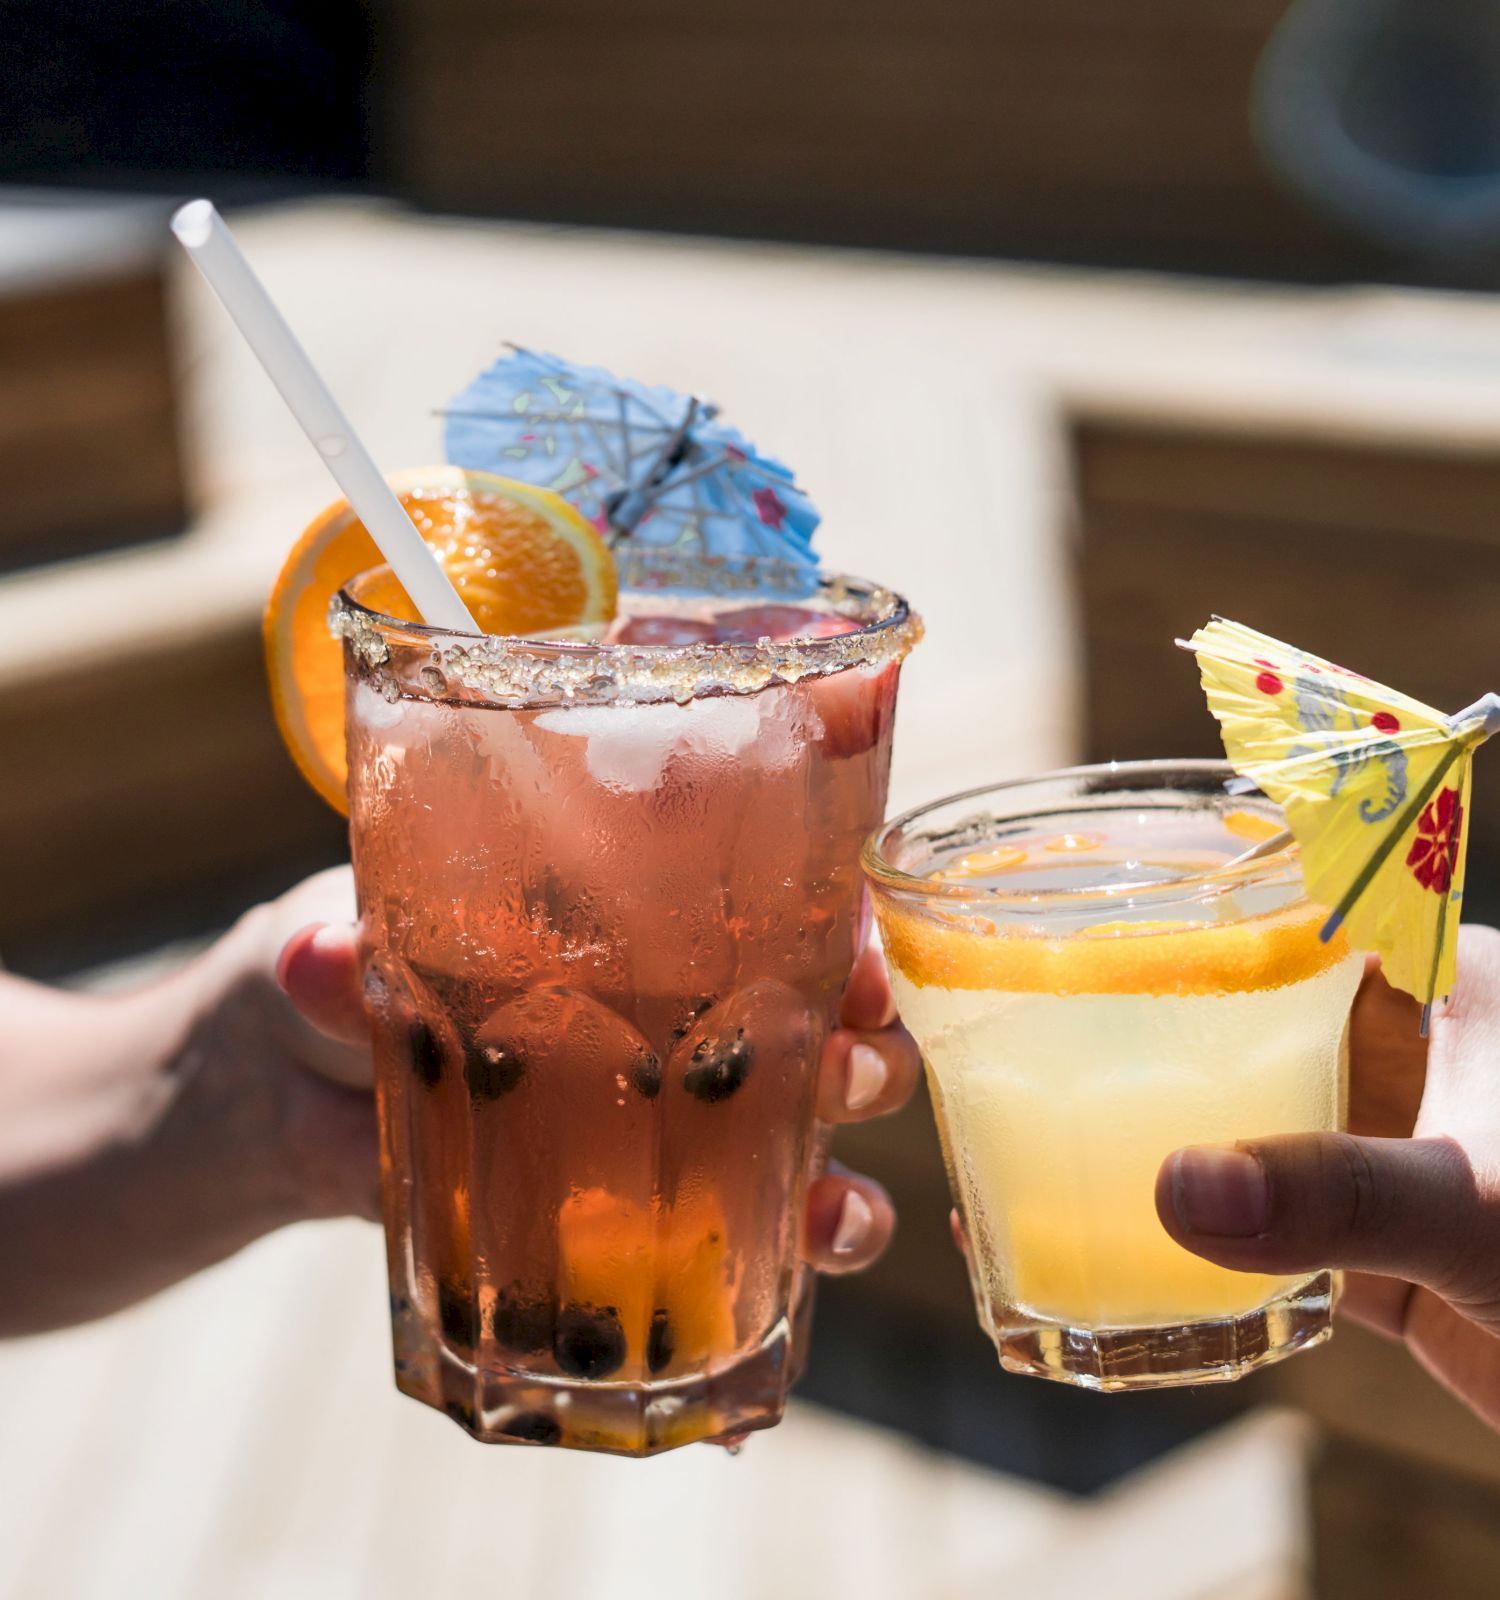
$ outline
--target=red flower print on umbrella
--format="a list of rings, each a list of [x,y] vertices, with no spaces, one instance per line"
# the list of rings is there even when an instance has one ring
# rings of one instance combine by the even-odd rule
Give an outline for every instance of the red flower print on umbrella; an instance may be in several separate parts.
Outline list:
[[[1422,812],[1417,824],[1417,835],[1406,858],[1406,864],[1423,887],[1444,895],[1450,889],[1458,856],[1463,815],[1463,809],[1457,788],[1444,788]]]
[[[752,494],[752,500],[761,522],[771,528],[780,529],[786,517],[786,506],[774,490],[767,488],[756,488]]]
[[[1432,1002],[1451,992],[1456,975],[1456,933],[1462,917],[1472,756],[1479,746],[1500,731],[1500,695],[1487,695],[1452,715],[1357,673],[1224,618],[1214,618],[1185,643],[1197,658],[1203,687],[1235,774],[1230,792],[1253,786],[1281,808],[1286,828],[1235,859],[1234,870],[1248,869],[1254,856],[1273,854],[1294,842],[1307,899],[1323,909],[1320,938],[1380,955],[1384,977],[1422,1002],[1424,1030]]]

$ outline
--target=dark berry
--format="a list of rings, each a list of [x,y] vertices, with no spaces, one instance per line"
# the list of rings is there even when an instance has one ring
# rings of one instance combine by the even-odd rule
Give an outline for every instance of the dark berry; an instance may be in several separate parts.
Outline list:
[[[561,1426],[555,1419],[541,1412],[526,1412],[515,1415],[498,1429],[504,1436],[541,1445],[554,1445],[560,1442],[562,1435]]]
[[[631,1080],[636,1090],[646,1099],[653,1100],[659,1095],[662,1081],[662,1065],[660,1059],[653,1051],[641,1049],[631,1073]]]
[[[407,1033],[408,1048],[414,1074],[425,1087],[434,1089],[441,1080],[443,1069],[443,1051],[441,1042],[432,1028],[422,1018],[414,1018],[409,1023]]]
[[[552,1345],[556,1328],[556,1311],[552,1300],[539,1296],[529,1297],[522,1294],[517,1284],[498,1293],[492,1312],[492,1330],[497,1344],[514,1352],[533,1353],[544,1351]]]
[[[478,1337],[478,1315],[474,1299],[465,1287],[446,1279],[438,1279],[438,1301],[439,1321],[444,1337],[451,1347],[466,1350],[473,1349]]]
[[[526,1063],[521,1053],[505,1043],[480,1045],[476,1043],[466,1050],[464,1068],[465,1081],[472,1097],[477,1102],[493,1101],[515,1089],[525,1075]]]
[[[675,1353],[675,1339],[666,1309],[658,1308],[653,1313],[648,1335],[647,1352],[647,1363],[650,1373],[658,1373],[670,1365]]]
[[[626,1356],[626,1340],[615,1308],[573,1304],[564,1308],[559,1316],[553,1346],[558,1365],[569,1375],[590,1380],[607,1377],[621,1366]]]
[[[683,1082],[689,1093],[706,1104],[713,1104],[729,1098],[742,1086],[753,1064],[753,1050],[744,1037],[743,1030],[738,1030],[734,1041],[703,1040],[692,1050],[692,1064],[684,1074]]]

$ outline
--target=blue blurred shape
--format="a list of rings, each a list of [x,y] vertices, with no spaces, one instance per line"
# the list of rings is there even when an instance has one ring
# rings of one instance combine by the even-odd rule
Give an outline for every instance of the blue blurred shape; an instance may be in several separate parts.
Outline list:
[[[554,356],[514,347],[453,400],[446,413],[445,444],[448,460],[466,468],[494,472],[551,489],[569,500],[611,540],[628,537],[639,544],[694,549],[716,556],[777,558],[812,572],[818,568],[811,541],[820,516],[785,465],[761,454],[734,428],[718,420],[718,407],[701,399],[615,376],[601,368],[575,366]]]
[[[1327,212],[1359,231],[1399,250],[1430,256],[1490,255],[1500,243],[1500,6],[1493,0],[1297,0],[1285,14],[1262,59],[1253,92],[1253,120],[1263,153],[1274,168]]]

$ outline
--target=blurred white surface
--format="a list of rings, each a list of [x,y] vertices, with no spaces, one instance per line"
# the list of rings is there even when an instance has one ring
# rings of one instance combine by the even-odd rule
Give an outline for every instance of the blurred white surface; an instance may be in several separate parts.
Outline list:
[[[701,1446],[644,1462],[473,1442],[446,1418],[397,1395],[390,1380],[382,1247],[375,1228],[353,1222],[295,1228],[152,1302],[102,1324],[0,1346],[0,1595],[28,1600],[199,1600],[363,1600],[463,1593],[527,1596],[529,1600],[674,1600],[695,1597],[981,1595],[989,1578],[1039,1550],[1068,1512],[1059,1497],[918,1449],[894,1436],[799,1406],[779,1430],[752,1438],[738,1458]]]
[[[169,241],[164,225],[170,208],[163,200],[82,191],[0,186],[0,295],[27,289],[53,289],[88,281],[97,275],[113,275],[128,267],[152,268],[168,253]]]
[[[1135,1477],[1094,1502],[1079,1502],[920,1448],[890,1433],[796,1403],[780,1429],[752,1437],[737,1459],[704,1445],[639,1462],[536,1448],[476,1445],[445,1417],[398,1395],[391,1384],[382,1249],[376,1228],[351,1222],[292,1228],[147,1304],[98,1324],[0,1347],[0,1596],[12,1600],[382,1600],[467,1593],[555,1600],[990,1600],[1005,1587],[1032,1600],[1073,1600],[1096,1591],[1122,1600],[1295,1600],[1301,1545],[1301,1425],[1286,1415],[1256,1416]]]

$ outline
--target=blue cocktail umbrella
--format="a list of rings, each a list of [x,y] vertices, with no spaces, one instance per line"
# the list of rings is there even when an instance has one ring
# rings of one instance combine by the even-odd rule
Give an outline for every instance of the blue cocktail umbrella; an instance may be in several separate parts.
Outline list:
[[[578,367],[550,355],[514,347],[475,379],[446,411],[445,453],[458,466],[501,474],[552,489],[573,503],[609,538],[699,550],[715,556],[771,556],[812,571],[818,566],[810,541],[820,515],[784,465],[759,453],[736,429],[718,420],[718,407],[702,399],[620,378],[600,368]]]

